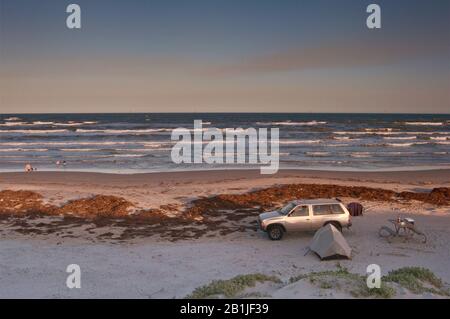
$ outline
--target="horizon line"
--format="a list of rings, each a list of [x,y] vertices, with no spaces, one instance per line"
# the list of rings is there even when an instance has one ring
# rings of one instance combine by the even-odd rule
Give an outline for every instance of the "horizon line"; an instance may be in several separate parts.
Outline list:
[[[31,114],[35,115],[68,114],[133,114],[380,114],[403,115],[450,115],[450,113],[423,113],[391,112],[222,112],[216,111],[218,112],[32,112],[24,113],[26,112],[12,113],[0,113],[0,115],[24,115]]]

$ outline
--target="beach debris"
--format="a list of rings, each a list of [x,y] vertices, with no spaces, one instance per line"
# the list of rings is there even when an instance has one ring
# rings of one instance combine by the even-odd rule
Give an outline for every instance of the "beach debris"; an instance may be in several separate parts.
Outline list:
[[[429,193],[400,192],[399,197],[408,200],[416,200],[425,202],[437,205],[448,205],[450,202],[450,188],[446,187],[439,188],[435,188]]]
[[[242,194],[222,194],[211,197],[202,197],[191,202],[192,205],[187,209],[186,213],[191,216],[199,215],[201,216],[221,210],[254,209],[255,213],[275,208],[278,203],[294,200],[299,198],[306,199],[329,198],[343,197],[352,198],[357,198],[362,200],[373,201],[394,202],[402,200],[415,200],[436,205],[446,205],[450,204],[450,188],[435,188],[429,193],[424,193],[404,192],[398,193],[394,191],[380,188],[372,188],[360,186],[350,186],[323,184],[288,184],[279,186],[279,185]]]
[[[309,246],[310,251],[314,252],[323,260],[333,259],[340,258],[346,258],[350,259],[352,250],[342,234],[333,224],[328,224],[317,230]]]
[[[72,200],[57,209],[58,214],[66,215],[68,214],[77,216],[90,218],[97,217],[103,218],[104,217],[123,217],[129,215],[130,209],[135,205],[123,198],[115,196],[97,195],[90,198],[87,198]]]
[[[55,207],[47,204],[44,204],[42,195],[38,193],[32,191],[20,190],[16,191],[12,190],[4,190],[0,192],[0,215],[19,215],[36,214],[40,214],[53,215]]]
[[[98,195],[88,198],[78,199],[69,201],[60,207],[44,203],[42,195],[37,192],[20,190],[16,191],[10,190],[0,191],[0,215],[53,215],[74,216],[82,218],[86,218],[121,217],[129,215],[129,209],[135,206],[132,203],[120,197],[112,196]]]

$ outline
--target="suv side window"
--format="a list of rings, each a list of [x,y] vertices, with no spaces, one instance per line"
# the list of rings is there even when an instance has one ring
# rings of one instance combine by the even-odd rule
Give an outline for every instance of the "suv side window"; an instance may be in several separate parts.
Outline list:
[[[307,206],[298,206],[293,210],[289,216],[290,217],[300,217],[309,216],[309,207]]]
[[[331,209],[334,215],[335,214],[345,214],[345,212],[342,208],[341,205],[337,204],[333,204],[332,206],[331,204]]]
[[[331,205],[314,205],[313,208],[313,214],[316,215],[329,215],[333,214],[333,212],[331,208]]]

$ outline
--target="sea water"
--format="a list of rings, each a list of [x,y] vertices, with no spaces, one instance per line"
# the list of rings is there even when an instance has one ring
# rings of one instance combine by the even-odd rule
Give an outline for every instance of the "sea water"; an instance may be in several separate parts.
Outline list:
[[[176,164],[172,162],[170,154],[175,142],[171,140],[172,129],[181,127],[192,129],[195,120],[202,120],[205,128],[209,126],[220,128],[279,128],[279,159],[281,168],[348,170],[412,170],[450,167],[450,115],[414,114],[321,114],[255,113],[189,113],[183,114],[142,113],[138,114],[8,114],[0,115],[0,171],[22,171],[26,162],[41,171],[52,170],[108,172],[121,173],[132,173],[206,169],[236,169],[253,167],[245,164],[224,165],[196,164]]]

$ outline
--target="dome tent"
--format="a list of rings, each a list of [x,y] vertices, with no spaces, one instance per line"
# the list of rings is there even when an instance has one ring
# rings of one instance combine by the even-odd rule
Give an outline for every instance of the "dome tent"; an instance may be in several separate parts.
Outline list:
[[[331,224],[327,224],[316,232],[310,244],[309,249],[317,254],[322,260],[327,259],[342,258],[346,258],[350,259],[352,250],[345,239],[340,231],[336,227]]]

